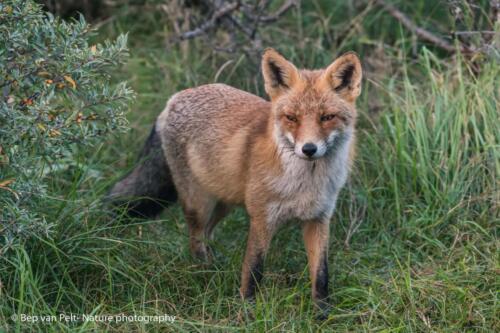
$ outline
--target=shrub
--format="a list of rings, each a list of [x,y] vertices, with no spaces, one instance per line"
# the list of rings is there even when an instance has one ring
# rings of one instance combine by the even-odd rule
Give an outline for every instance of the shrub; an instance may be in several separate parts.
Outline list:
[[[78,21],[66,22],[42,11],[41,7],[30,0],[7,0],[0,3],[0,225],[0,249],[4,249],[18,240],[26,237],[33,233],[49,233],[51,221],[46,221],[40,209],[47,191],[44,181],[46,175],[52,172],[56,161],[69,160],[76,149],[95,143],[96,139],[110,132],[127,128],[124,113],[134,93],[123,83],[113,86],[110,81],[110,72],[125,60],[128,55],[125,35],[119,36],[115,42],[107,41],[103,44],[91,45],[88,39],[94,34],[81,15]]]

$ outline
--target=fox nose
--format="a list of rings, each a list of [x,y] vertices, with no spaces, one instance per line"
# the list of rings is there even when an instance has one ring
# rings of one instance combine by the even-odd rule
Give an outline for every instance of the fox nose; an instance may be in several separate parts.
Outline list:
[[[303,145],[302,150],[302,151],[306,156],[311,157],[315,154],[317,150],[317,146],[315,144],[311,143],[307,143]]]

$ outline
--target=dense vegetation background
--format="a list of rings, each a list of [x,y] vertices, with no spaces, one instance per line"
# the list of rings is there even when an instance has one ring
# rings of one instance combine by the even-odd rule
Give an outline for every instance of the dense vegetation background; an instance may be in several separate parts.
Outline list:
[[[224,16],[216,17],[230,1],[44,1],[48,9],[69,19],[78,11],[83,12],[98,30],[88,46],[128,33],[130,57],[126,65],[113,72],[114,83],[126,80],[138,95],[127,116],[131,131],[98,141],[92,148],[77,147],[72,150],[71,161],[42,175],[47,191],[38,198],[37,214],[53,226],[48,233],[33,232],[1,249],[0,259],[0,331],[175,331],[370,331],[477,331],[492,332],[500,330],[498,293],[499,287],[498,251],[500,144],[499,111],[499,5],[497,1],[303,1],[280,12],[290,1],[260,1],[269,4],[265,10],[249,0]],[[328,65],[335,57],[348,50],[357,51],[363,60],[365,79],[358,107],[360,113],[358,155],[350,183],[342,193],[333,223],[330,251],[332,313],[326,322],[315,321],[306,261],[299,228],[291,224],[277,236],[267,259],[263,284],[255,305],[249,308],[241,303],[237,291],[248,221],[243,209],[237,210],[218,226],[213,246],[217,258],[211,267],[202,267],[190,259],[183,216],[175,205],[153,220],[129,220],[120,215],[114,217],[100,201],[111,184],[133,167],[138,150],[169,96],[181,89],[211,82],[222,82],[264,96],[259,67],[259,51],[267,46],[275,47],[300,67],[319,68]],[[10,316],[23,313],[36,315],[83,314],[168,314],[178,317],[173,324],[65,322],[47,324],[12,321]],[[0,173],[0,192],[10,188]],[[185,36],[201,27],[203,32],[193,38]],[[250,19],[255,13],[269,20]],[[429,39],[418,28],[432,34]],[[244,318],[252,312],[255,319]]]

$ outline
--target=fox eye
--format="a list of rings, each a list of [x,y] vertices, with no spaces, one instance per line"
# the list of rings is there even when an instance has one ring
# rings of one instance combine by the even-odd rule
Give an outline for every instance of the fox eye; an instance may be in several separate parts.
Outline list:
[[[292,115],[286,115],[287,120],[292,122],[296,122],[298,121],[297,117],[296,117]]]
[[[329,121],[334,119],[336,116],[333,114],[330,114],[326,115],[322,115],[320,119],[323,122]]]

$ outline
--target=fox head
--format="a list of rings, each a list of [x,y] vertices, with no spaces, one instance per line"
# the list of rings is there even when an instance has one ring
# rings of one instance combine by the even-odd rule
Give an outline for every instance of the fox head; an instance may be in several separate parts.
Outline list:
[[[279,147],[293,149],[294,154],[302,159],[315,160],[325,156],[339,144],[353,133],[356,117],[355,101],[361,91],[362,70],[360,61],[355,53],[347,53],[341,56],[325,69],[312,71],[308,70],[299,70],[290,62],[273,49],[267,49],[262,58],[262,69],[265,85],[265,89],[271,100],[274,125],[274,136]]]

